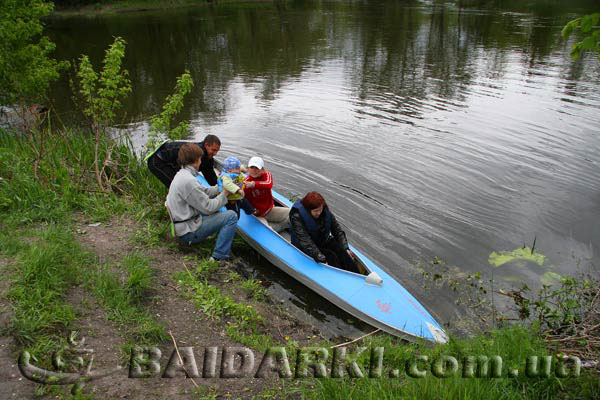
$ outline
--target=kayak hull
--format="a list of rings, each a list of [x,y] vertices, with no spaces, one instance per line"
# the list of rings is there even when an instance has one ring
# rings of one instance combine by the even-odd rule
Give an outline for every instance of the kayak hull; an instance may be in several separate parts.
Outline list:
[[[445,343],[448,339],[442,328],[417,300],[397,281],[350,244],[350,248],[363,265],[367,268],[369,273],[374,273],[383,280],[380,285],[367,283],[366,276],[319,263],[292,245],[287,239],[259,221],[256,217],[246,214],[242,209],[236,230],[246,242],[269,261],[286,273],[343,310],[361,320],[388,333],[412,341],[423,339],[438,343]],[[290,207],[293,203],[273,190],[274,200],[284,206]],[[203,177],[197,176],[201,184],[208,185]]]

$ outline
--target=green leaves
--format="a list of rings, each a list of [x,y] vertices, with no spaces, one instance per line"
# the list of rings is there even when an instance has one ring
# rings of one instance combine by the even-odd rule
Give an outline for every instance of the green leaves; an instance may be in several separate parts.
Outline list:
[[[577,19],[571,21],[566,24],[563,28],[561,32],[563,39],[567,40],[570,36],[576,27],[579,26],[580,22],[581,22],[581,18],[577,18]]]
[[[80,62],[79,70],[77,74],[80,80],[80,92],[85,99],[90,103],[89,107],[85,108],[84,112],[88,117],[92,117],[95,106],[96,99],[95,96],[98,77],[92,66],[88,56],[82,55]],[[94,103],[94,108],[90,105]]]
[[[83,110],[85,115],[91,119],[93,124],[101,126],[106,126],[114,122],[116,116],[116,112],[121,106],[121,99],[125,98],[131,91],[131,85],[130,81],[127,77],[128,71],[122,68],[122,60],[125,54],[125,42],[121,37],[116,37],[114,42],[106,51],[105,57],[103,62],[104,66],[99,75],[95,71],[87,55],[82,55],[77,73],[79,80],[79,91],[83,98],[85,105]]]
[[[126,97],[131,90],[131,84],[127,76],[129,72],[121,67],[122,61],[125,54],[125,42],[121,37],[116,37],[114,42],[106,51],[103,70],[99,75],[95,72],[88,57],[83,54],[80,60],[79,68],[76,72],[79,79],[79,91],[84,101],[83,112],[91,121],[91,129],[95,136],[94,170],[99,188],[104,191],[112,185],[111,179],[105,171],[107,164],[112,164],[111,155],[114,146],[109,148],[106,154],[100,155],[98,151],[100,142],[105,135],[107,127],[114,123],[116,112],[121,106],[120,100]]]
[[[0,44],[0,104],[29,103],[43,99],[50,82],[58,78],[60,70],[69,65],[65,62],[59,62],[49,57],[56,46],[45,36],[39,37],[43,30],[41,19],[49,14],[53,8],[53,4],[40,0],[33,0],[25,2],[17,0],[0,0],[0,35],[1,39]]]
[[[183,101],[185,96],[191,92],[194,84],[189,71],[186,70],[181,76],[177,78],[177,82],[173,94],[167,96],[161,113],[150,118],[150,128],[149,139],[145,147],[150,150],[154,148],[161,137],[175,140],[184,138],[187,134],[189,129],[189,122],[185,121],[180,122],[177,126],[173,127],[175,116],[180,112],[183,107]]]
[[[600,20],[600,13],[594,13],[578,18],[567,23],[563,28],[561,32],[562,37],[567,40],[575,30],[575,29],[579,27],[582,33],[590,33],[589,35],[584,37],[581,41],[575,42],[572,47],[570,54],[573,59],[576,59],[580,57],[583,50],[592,51],[600,53],[600,36],[600,31],[597,27]],[[600,61],[600,54],[598,56]]]
[[[586,33],[591,31],[593,26],[597,25],[600,18],[600,13],[594,13],[596,14],[592,14],[584,16],[581,20],[581,28],[582,32]]]
[[[594,37],[592,36],[587,36],[582,42],[581,40],[581,45],[582,49],[589,50],[593,50],[595,46],[596,42]]]

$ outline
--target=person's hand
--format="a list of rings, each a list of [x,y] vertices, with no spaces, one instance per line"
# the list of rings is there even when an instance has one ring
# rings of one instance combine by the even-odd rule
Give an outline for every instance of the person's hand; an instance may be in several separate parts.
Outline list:
[[[347,252],[349,256],[353,259],[357,258],[356,257],[354,253],[351,251],[353,250],[347,249]]]
[[[240,170],[242,173],[246,173],[248,172],[248,168],[244,167],[246,166],[242,166],[241,165]]]
[[[240,194],[243,198],[244,196],[244,191],[241,189],[240,189],[236,192],[239,196]]]
[[[253,181],[248,181],[250,182],[246,182],[246,188],[254,188],[255,186],[255,182]]]
[[[233,194],[226,189],[224,187],[222,193],[227,197],[231,195],[231,194]]]

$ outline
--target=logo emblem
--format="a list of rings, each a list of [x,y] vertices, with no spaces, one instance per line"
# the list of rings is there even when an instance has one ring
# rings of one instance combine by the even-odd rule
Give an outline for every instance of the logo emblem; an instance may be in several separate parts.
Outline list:
[[[20,355],[18,365],[22,375],[28,379],[41,384],[60,385],[73,385],[71,390],[72,394],[78,393],[85,383],[105,377],[118,371],[122,368],[119,366],[110,370],[99,372],[92,372],[92,367],[94,358],[93,353],[93,349],[84,349],[85,337],[78,341],[76,339],[76,332],[71,332],[68,341],[68,345],[55,352],[52,357],[52,364],[57,371],[52,371],[43,369],[31,364],[31,359],[33,358],[29,352],[23,351]]]
[[[376,302],[377,305],[380,310],[385,313],[391,313],[391,303],[380,303],[382,302],[378,299]]]

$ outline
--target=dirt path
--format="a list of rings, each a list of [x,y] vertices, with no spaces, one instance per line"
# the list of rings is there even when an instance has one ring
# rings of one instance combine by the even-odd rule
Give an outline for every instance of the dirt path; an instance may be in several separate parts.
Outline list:
[[[100,263],[118,263],[125,255],[135,251],[140,251],[151,259],[151,267],[155,274],[155,281],[146,306],[157,320],[163,323],[176,339],[180,347],[193,346],[200,375],[204,349],[213,346],[219,347],[218,360],[222,360],[220,350],[225,346],[242,346],[228,338],[225,332],[226,322],[209,319],[188,300],[182,297],[181,290],[173,279],[173,274],[184,269],[184,253],[178,248],[143,246],[134,242],[131,237],[141,228],[134,222],[124,218],[96,226],[89,226],[89,222],[81,218],[78,222],[78,228],[86,233],[77,235],[79,242],[87,249],[96,254]],[[125,371],[97,382],[88,390],[92,393],[103,393],[102,398],[121,398],[142,399],[165,398],[173,399],[188,398],[194,393],[206,395],[215,394],[221,397],[247,398],[262,393],[264,389],[278,386],[273,379],[256,379],[252,377],[231,379],[200,378],[195,380],[202,388],[196,389],[191,382],[183,377],[168,379],[155,378],[143,379],[129,379]],[[109,368],[122,360],[121,347],[125,340],[121,333],[108,321],[105,314],[93,298],[79,287],[71,296],[70,303],[79,305],[81,316],[79,322],[83,336],[89,337],[86,345],[95,350],[98,369]],[[262,315],[267,317],[267,330],[275,340],[285,344],[283,338],[287,336],[304,343],[313,333],[313,328],[297,321],[284,313],[278,305],[262,302],[254,305]],[[162,352],[161,366],[163,370],[173,350],[172,343],[159,345]],[[235,300],[244,303],[245,294],[234,291]],[[230,290],[229,283],[220,281],[220,289]],[[255,351],[256,366],[262,357],[261,352]]]
[[[176,338],[178,347],[193,347],[200,377],[195,379],[198,388],[181,372],[171,379],[161,377],[174,349],[172,342],[156,343],[162,354],[160,361],[161,373],[148,378],[128,378],[129,357],[126,349],[135,343],[125,330],[113,323],[95,295],[87,289],[84,283],[70,289],[66,301],[75,308],[78,317],[74,324],[79,333],[79,338],[85,338],[85,348],[94,350],[93,372],[107,371],[122,365],[121,370],[107,377],[88,383],[83,390],[94,398],[111,399],[184,399],[209,397],[218,398],[249,398],[267,393],[276,398],[281,383],[274,375],[268,379],[258,379],[250,375],[240,379],[202,378],[205,349],[217,346],[217,376],[221,366],[222,348],[229,346],[245,347],[227,337],[226,330],[229,322],[227,318],[216,320],[207,316],[184,296],[185,290],[174,279],[175,272],[187,270],[184,262],[193,268],[188,256],[197,254],[172,245],[150,246],[135,240],[136,233],[143,231],[142,226],[127,218],[117,217],[106,223],[94,224],[77,214],[73,228],[77,241],[87,250],[95,255],[96,261],[91,268],[108,264],[116,275],[126,276],[118,266],[126,255],[138,252],[149,258],[153,274],[152,289],[144,295],[143,307]],[[240,275],[235,282],[225,278],[241,271],[235,265],[244,262],[236,259],[224,265],[209,279],[209,283],[236,302],[255,308],[265,321],[259,332],[284,347],[289,342],[302,346],[316,344],[322,337],[312,326],[288,314],[279,302],[274,302],[267,298],[261,301],[254,300],[240,286],[244,279]],[[0,336],[0,371],[0,399],[36,399],[36,385],[22,376],[17,365],[18,346],[6,330],[12,317],[12,308],[6,297],[13,260],[6,257],[0,259],[0,303]],[[255,350],[255,372],[262,358],[263,352]],[[67,390],[63,389],[45,394],[45,398],[54,398]]]

